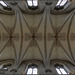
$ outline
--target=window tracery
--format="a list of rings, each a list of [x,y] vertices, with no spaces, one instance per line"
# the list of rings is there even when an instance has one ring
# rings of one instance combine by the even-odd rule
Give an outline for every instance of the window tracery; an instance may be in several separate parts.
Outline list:
[[[12,10],[6,2],[2,1],[0,1],[0,5],[4,8],[3,9],[11,11]]]
[[[63,65],[59,64],[56,64],[55,67],[58,74],[69,74],[66,70]]]
[[[27,0],[28,8],[34,10],[36,10],[38,7],[38,0]]]
[[[13,65],[10,63],[6,64],[2,64],[0,65],[0,69],[5,70],[9,70],[7,69]]]
[[[55,10],[59,10],[63,9],[66,4],[67,3],[71,0],[59,0],[56,5]]]
[[[0,0],[0,4],[6,7],[7,7],[7,4],[5,2],[1,1]]]
[[[38,66],[34,64],[30,64],[32,65],[28,65],[27,74],[38,74]]]

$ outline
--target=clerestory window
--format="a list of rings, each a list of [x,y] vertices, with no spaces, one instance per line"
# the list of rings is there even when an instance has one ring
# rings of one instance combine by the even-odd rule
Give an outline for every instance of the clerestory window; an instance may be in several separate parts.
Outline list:
[[[8,70],[8,68],[12,66],[11,62],[10,64],[3,65],[2,69]]]
[[[38,0],[27,0],[28,8],[34,10],[38,8]]]
[[[57,64],[56,63],[55,67],[58,74],[69,74],[65,69],[63,65]]]
[[[0,65],[0,74],[4,74],[7,70],[8,72],[8,70],[12,65],[12,63],[3,63],[1,64]]]
[[[7,4],[5,2],[1,1],[0,0],[0,4],[6,7],[7,7]]]
[[[12,10],[6,2],[0,0],[0,4],[3,8],[3,9],[11,11]]]
[[[59,0],[56,5],[55,10],[59,10],[63,9],[67,2],[71,0]]]
[[[28,66],[27,74],[38,74],[38,69],[37,65],[33,64]]]

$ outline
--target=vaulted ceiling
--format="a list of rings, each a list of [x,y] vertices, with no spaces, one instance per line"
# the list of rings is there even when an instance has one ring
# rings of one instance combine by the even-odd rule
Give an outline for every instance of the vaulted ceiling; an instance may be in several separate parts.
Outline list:
[[[43,62],[45,66],[49,65],[52,59],[53,60],[61,60],[69,62],[75,65],[75,20],[75,13],[74,4],[73,7],[71,2],[71,8],[68,8],[69,12],[66,11],[64,14],[64,10],[62,11],[63,13],[57,12],[56,10],[56,12],[57,14],[53,14],[55,13],[55,10],[54,10],[50,8],[55,6],[46,5],[44,1],[44,3],[42,3],[43,1],[40,2],[39,9],[38,9],[34,11],[28,9],[26,4],[26,6],[25,7],[25,2],[20,1],[22,2],[13,3],[9,1],[10,2],[7,2],[13,10],[11,11],[1,9],[0,12],[0,61],[12,60],[16,63],[13,63],[18,66],[24,61],[33,60],[38,60]],[[53,13],[54,12],[52,15],[51,11],[51,9]],[[74,8],[73,9],[73,10],[70,9]],[[55,1],[54,4],[56,3]],[[61,13],[59,14],[57,13]]]

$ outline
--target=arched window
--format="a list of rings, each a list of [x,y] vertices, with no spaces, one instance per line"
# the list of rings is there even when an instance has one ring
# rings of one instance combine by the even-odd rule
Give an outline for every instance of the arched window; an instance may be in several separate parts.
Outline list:
[[[38,74],[38,66],[34,64],[30,64],[32,65],[28,65],[27,74]]]
[[[0,4],[6,7],[7,7],[7,4],[5,2],[1,1],[0,0]]]
[[[64,8],[65,4],[69,1],[71,0],[59,0],[56,5],[55,9],[58,10],[60,10]]]
[[[7,69],[12,66],[11,62],[10,64],[3,65],[3,69]]]
[[[1,70],[9,70],[7,69],[13,65],[10,63],[6,64],[1,64],[0,67]]]
[[[58,74],[69,74],[66,70],[63,65],[59,64],[56,64],[55,67]]]
[[[27,0],[28,8],[34,10],[38,8],[38,0]]]
[[[0,4],[3,8],[3,9],[11,11],[12,10],[6,2],[0,0]]]

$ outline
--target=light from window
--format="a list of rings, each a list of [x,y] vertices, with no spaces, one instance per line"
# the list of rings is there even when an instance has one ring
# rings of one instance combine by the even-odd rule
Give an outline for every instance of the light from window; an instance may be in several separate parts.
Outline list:
[[[67,74],[67,72],[62,68],[60,68],[60,70],[62,73],[63,74]]]
[[[34,5],[32,3],[32,0],[27,0],[28,5],[30,6]]]
[[[67,2],[71,0],[59,0],[57,4],[56,5],[55,10],[59,10],[63,9]]]
[[[27,0],[28,6],[36,6],[34,7],[38,6],[38,0]]]
[[[7,4],[2,1],[0,1],[0,2],[3,6],[7,7]]]
[[[63,1],[61,0],[59,0],[56,6],[61,5],[59,4]]]
[[[56,70],[58,73],[59,74],[68,74],[63,67],[59,66],[58,67],[57,65]]]
[[[6,67],[2,69],[6,70],[9,68]]]
[[[64,6],[68,0],[59,0],[56,6]]]
[[[27,74],[37,74],[38,71],[37,68],[29,68]]]
[[[33,4],[34,6],[38,6],[38,1],[37,0],[33,0]]]
[[[7,69],[9,68],[5,67],[3,69],[3,65],[0,65],[0,69],[8,70]]]
[[[27,74],[38,74],[38,69],[33,67],[29,68],[28,69]]]
[[[38,72],[37,68],[34,68],[33,70],[33,74],[37,74],[37,70]]]
[[[61,6],[65,5],[68,0],[64,0],[60,3],[60,7]]]
[[[60,70],[57,68],[56,67],[56,71],[59,73],[57,74],[61,74]]]
[[[27,74],[32,74],[32,68],[29,68]]]

